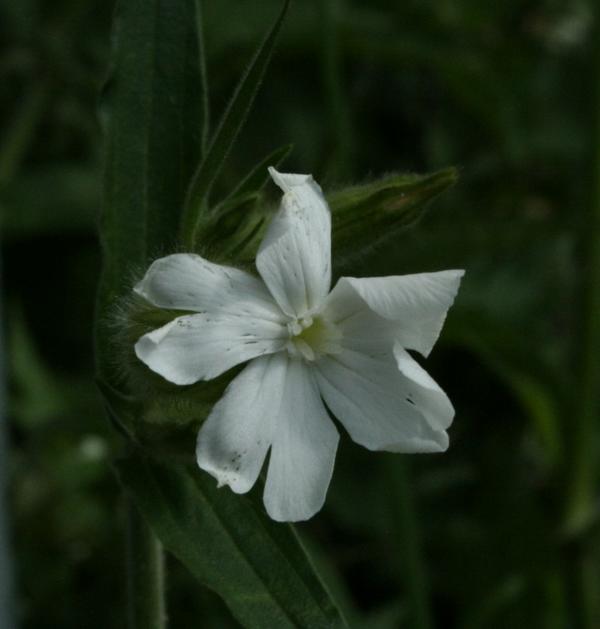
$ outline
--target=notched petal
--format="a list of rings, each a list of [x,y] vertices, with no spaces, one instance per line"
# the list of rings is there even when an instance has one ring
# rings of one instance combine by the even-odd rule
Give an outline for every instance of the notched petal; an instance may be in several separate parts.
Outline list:
[[[302,360],[289,359],[282,401],[273,435],[273,441],[264,493],[264,503],[270,517],[277,521],[297,522],[309,519],[322,508],[332,476],[339,435],[322,402],[312,372]]]
[[[213,476],[220,486],[227,485],[236,493],[246,493],[255,483],[272,440],[274,425],[280,406],[287,368],[286,359],[282,354],[254,359],[231,383],[199,431],[196,454],[199,467]]]
[[[320,188],[310,175],[284,174],[270,169],[271,176],[284,192],[280,209],[273,219],[261,244],[256,260],[257,269],[274,298],[285,313],[290,316],[301,316],[320,307],[329,291],[331,279],[331,219],[329,209]]]

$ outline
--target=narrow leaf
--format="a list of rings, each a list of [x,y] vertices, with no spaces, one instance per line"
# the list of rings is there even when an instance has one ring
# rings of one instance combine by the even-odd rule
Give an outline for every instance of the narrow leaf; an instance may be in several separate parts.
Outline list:
[[[198,61],[199,77],[201,89],[200,97],[201,97],[202,116],[201,145],[201,154],[203,158],[207,147],[210,129],[210,112],[208,80],[206,54],[204,38],[204,25],[203,0],[195,0],[196,14],[196,29],[198,45]]]
[[[293,148],[293,144],[288,144],[274,150],[270,153],[262,160],[243,178],[235,189],[227,196],[226,201],[235,197],[258,192],[269,182],[268,167],[272,166],[276,168],[287,158]]]
[[[254,628],[275,627],[308,627],[312,629],[341,627],[345,624],[307,557],[292,527],[272,522],[250,498],[218,489],[214,480],[201,472],[178,465],[159,463],[140,454],[135,453],[117,465],[121,481],[166,548],[178,558],[198,580],[222,596],[234,615],[244,627]]]
[[[114,303],[129,288],[132,272],[147,264],[150,257],[159,255],[172,247],[177,237],[180,213],[187,183],[199,158],[201,129],[199,58],[195,0],[120,0],[116,10],[111,69],[104,91],[102,102],[106,148],[103,210],[101,217],[101,235],[104,257],[104,266],[99,296],[98,323],[98,344],[100,364],[105,366],[111,351],[108,339],[107,323]]]
[[[232,99],[227,108],[213,137],[209,147],[192,180],[186,198],[184,214],[182,221],[182,238],[189,247],[195,245],[195,232],[202,213],[207,206],[209,193],[234,143],[246,120],[264,76],[273,51],[276,40],[289,5],[289,0],[285,0],[281,11],[276,21],[257,51],[236,89]]]

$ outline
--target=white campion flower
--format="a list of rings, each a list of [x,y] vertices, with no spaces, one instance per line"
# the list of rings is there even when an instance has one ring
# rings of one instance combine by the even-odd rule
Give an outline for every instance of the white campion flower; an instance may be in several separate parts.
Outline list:
[[[341,278],[331,292],[331,215],[320,188],[310,175],[280,173],[271,168],[270,175],[284,193],[280,209],[271,224],[255,259],[260,278],[235,268],[214,264],[195,254],[175,254],[156,260],[134,290],[156,307],[191,311],[140,338],[134,347],[139,360],[169,381],[182,386],[217,377],[234,366],[249,361],[231,383],[198,432],[197,465],[237,493],[248,492],[257,479],[269,449],[270,453],[263,502],[270,517],[278,521],[299,521],[308,519],[322,507],[332,474],[339,435],[329,413],[334,415],[357,443],[369,449],[396,452],[441,452],[448,448],[447,430],[455,412],[445,393],[407,352],[412,349],[427,357],[438,337],[446,315],[458,290],[463,271],[457,270],[378,278]]]

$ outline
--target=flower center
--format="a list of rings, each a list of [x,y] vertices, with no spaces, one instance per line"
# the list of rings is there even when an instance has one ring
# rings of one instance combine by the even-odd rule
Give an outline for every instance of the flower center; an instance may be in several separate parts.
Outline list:
[[[336,353],[341,350],[339,343],[342,335],[337,326],[318,315],[314,316],[307,315],[301,318],[293,319],[287,324],[289,335],[289,340],[286,347],[291,356],[301,357],[308,361],[313,361],[322,355]]]

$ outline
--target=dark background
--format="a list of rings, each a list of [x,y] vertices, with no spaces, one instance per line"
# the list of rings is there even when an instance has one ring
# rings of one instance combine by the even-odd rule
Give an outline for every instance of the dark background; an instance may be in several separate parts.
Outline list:
[[[457,410],[448,454],[407,457],[369,453],[343,438],[325,510],[299,528],[352,623],[359,628],[413,627],[408,601],[420,600],[438,628],[577,627],[580,538],[572,539],[563,526],[570,467],[577,452],[570,439],[576,416],[584,235],[591,192],[592,118],[592,10],[586,2],[441,0],[437,2],[331,1],[295,2],[255,108],[222,177],[223,186],[234,185],[252,163],[287,141],[296,146],[284,168],[313,174],[326,190],[393,172],[427,172],[453,165],[460,169],[460,182],[438,200],[415,229],[397,236],[352,272],[359,276],[466,268],[466,277],[442,337],[426,368],[448,393]],[[21,0],[0,5],[0,215],[2,239],[3,306],[10,451],[0,459],[10,477],[9,518],[15,577],[14,612],[23,628],[107,629],[123,627],[123,506],[110,463],[117,446],[94,386],[91,332],[100,255],[95,226],[101,201],[102,134],[96,103],[108,63],[112,2],[93,0]],[[256,43],[271,23],[279,2],[222,0],[204,3],[213,121],[223,109]],[[224,605],[173,561],[169,565],[169,610],[173,627],[235,627]],[[586,534],[586,553],[598,552],[592,536]]]

